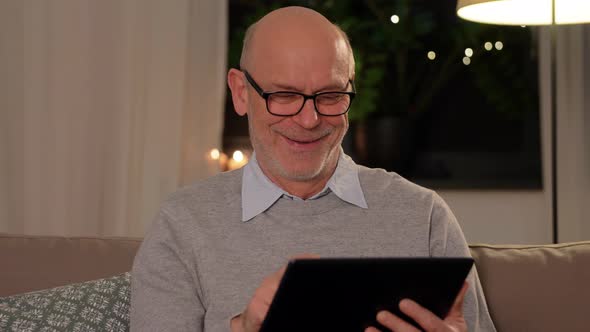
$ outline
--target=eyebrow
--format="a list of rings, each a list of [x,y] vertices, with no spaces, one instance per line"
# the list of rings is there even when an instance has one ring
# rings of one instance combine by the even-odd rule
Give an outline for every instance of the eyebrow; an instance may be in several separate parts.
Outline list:
[[[274,82],[273,81],[272,86],[276,87],[277,89],[271,91],[287,91],[302,92],[302,90],[294,86],[284,83],[278,83]],[[347,88],[349,84],[350,79],[349,81],[346,81],[346,85],[342,88],[336,84],[329,85],[322,88],[314,92],[313,93],[313,94],[322,92],[337,91],[343,91]]]

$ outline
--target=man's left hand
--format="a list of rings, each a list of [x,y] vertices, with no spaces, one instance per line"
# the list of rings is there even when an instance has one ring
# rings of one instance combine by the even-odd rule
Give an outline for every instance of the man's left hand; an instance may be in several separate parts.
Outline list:
[[[424,308],[414,301],[408,299],[400,300],[399,307],[402,312],[411,318],[423,328],[426,332],[467,332],[467,326],[463,314],[463,301],[469,285],[465,282],[461,290],[457,296],[451,309],[445,319],[441,319],[430,311]],[[393,314],[387,311],[382,311],[377,314],[377,321],[385,327],[394,332],[420,332],[414,326]],[[364,332],[382,332],[374,327],[368,327]]]

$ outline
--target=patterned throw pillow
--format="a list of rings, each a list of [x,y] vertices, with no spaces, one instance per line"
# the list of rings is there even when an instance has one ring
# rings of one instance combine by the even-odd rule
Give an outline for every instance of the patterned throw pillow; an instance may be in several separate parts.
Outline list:
[[[39,331],[47,332],[70,331],[80,332],[107,331],[129,331],[130,276],[129,272],[118,276],[45,290],[0,298],[0,331],[16,331],[20,332]]]

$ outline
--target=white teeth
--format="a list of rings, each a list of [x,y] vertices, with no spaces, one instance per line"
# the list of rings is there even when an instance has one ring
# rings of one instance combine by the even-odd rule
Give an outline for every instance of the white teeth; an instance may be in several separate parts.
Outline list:
[[[304,140],[290,139],[293,141],[299,143],[311,143],[317,141],[318,139],[307,140],[303,141]]]

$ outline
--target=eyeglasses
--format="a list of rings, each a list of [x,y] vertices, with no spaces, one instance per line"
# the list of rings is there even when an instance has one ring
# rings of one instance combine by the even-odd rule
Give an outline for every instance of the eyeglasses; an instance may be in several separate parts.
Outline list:
[[[307,95],[302,93],[291,91],[286,91],[264,92],[261,87],[257,84],[247,71],[243,71],[248,82],[254,89],[266,102],[267,111],[271,114],[277,116],[293,116],[299,113],[303,108],[305,103],[308,99],[312,99],[317,113],[324,116],[339,116],[347,113],[356,94],[354,83],[351,79],[348,83],[352,86],[352,92],[338,91],[331,91],[321,92],[311,95]]]

